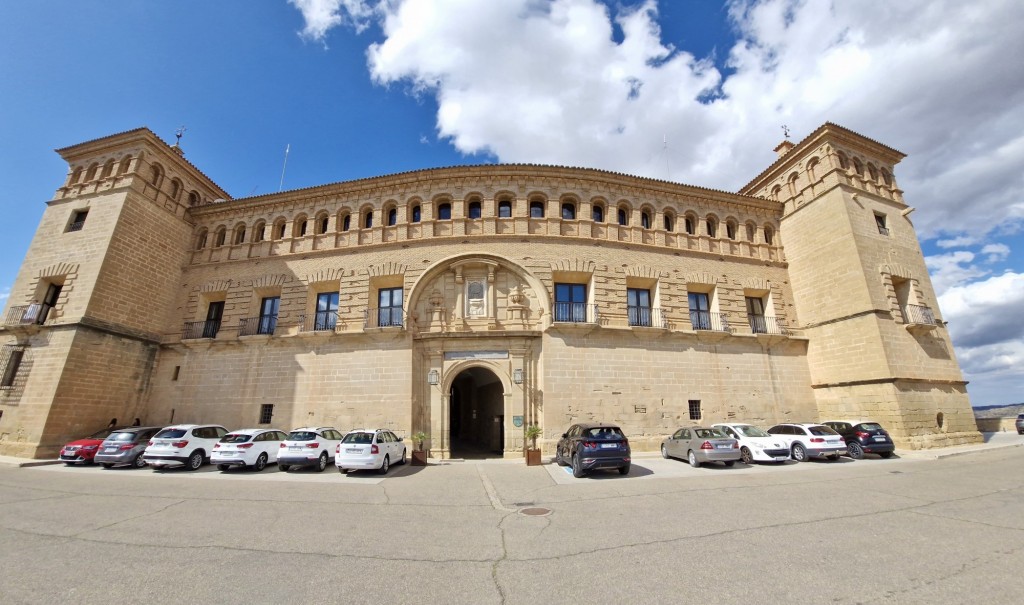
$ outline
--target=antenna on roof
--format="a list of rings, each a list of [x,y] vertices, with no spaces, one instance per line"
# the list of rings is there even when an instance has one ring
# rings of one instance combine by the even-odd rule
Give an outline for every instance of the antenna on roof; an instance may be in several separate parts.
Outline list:
[[[782,125],[781,128],[784,133],[784,137],[787,141],[790,137],[790,131],[787,125]]]
[[[180,144],[180,140],[187,129],[184,125],[180,126],[175,132],[176,141],[175,145],[177,146]]]
[[[288,156],[290,149],[290,144],[287,144],[284,156],[284,161],[283,165],[281,178],[279,186],[279,193],[283,188],[283,181],[284,179]]]

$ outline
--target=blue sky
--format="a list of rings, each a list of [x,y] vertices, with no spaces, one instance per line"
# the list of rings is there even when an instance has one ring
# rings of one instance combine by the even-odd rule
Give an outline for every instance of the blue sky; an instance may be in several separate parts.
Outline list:
[[[895,174],[910,206],[939,298],[975,405],[1024,401],[1024,323],[1017,317],[1024,302],[1024,170],[1024,67],[1013,58],[1024,55],[1024,4],[1008,0],[965,3],[956,0],[712,1],[486,0],[245,0],[156,2],[68,0],[4,3],[5,33],[0,39],[0,200],[7,218],[0,226],[0,297],[6,298],[46,202],[61,183],[67,169],[53,149],[144,125],[169,141],[183,124],[186,156],[236,198],[278,190],[285,145],[291,145],[285,189],[428,167],[505,161],[590,166],[735,191],[771,162],[785,123],[798,140],[825,121],[834,121],[909,154]]]

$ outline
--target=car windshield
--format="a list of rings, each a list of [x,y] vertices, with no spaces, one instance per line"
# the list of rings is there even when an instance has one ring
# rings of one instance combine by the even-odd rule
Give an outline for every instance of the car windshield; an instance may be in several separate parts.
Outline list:
[[[116,432],[109,435],[106,439],[106,441],[117,442],[131,442],[135,440],[136,434],[135,432]]]
[[[807,429],[811,435],[820,436],[827,436],[838,435],[838,433],[832,429],[828,427],[824,426],[812,426]]]
[[[871,431],[876,430],[882,430],[881,424],[873,423],[863,423],[857,426],[862,430],[867,430]]]
[[[93,434],[88,437],[90,439],[101,439],[99,440],[105,439],[113,432],[111,429],[104,429]]]
[[[220,440],[221,443],[244,443],[249,441],[252,437],[251,435],[243,434],[228,434],[223,437]]]
[[[374,433],[356,432],[355,433],[347,433],[343,439],[343,443],[350,444],[372,444]]]
[[[154,438],[180,438],[186,435],[187,431],[186,429],[174,428],[164,429],[157,433]]]
[[[699,428],[694,430],[695,435],[699,438],[705,439],[712,438],[725,438],[725,435],[717,429],[711,428]]]
[[[745,426],[736,427],[740,434],[747,437],[770,437],[770,435],[763,430],[755,426],[749,425]]]
[[[618,427],[593,427],[584,431],[584,436],[592,438],[607,439],[617,439],[622,437],[623,435],[621,431]]]
[[[316,440],[318,436],[315,432],[311,431],[293,431],[288,435],[288,440],[293,441],[311,441]]]

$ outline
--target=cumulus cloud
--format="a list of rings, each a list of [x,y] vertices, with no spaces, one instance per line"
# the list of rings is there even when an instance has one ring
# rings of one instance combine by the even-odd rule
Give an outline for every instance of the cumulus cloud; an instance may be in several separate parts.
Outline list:
[[[926,262],[934,289],[939,297],[952,287],[987,275],[989,272],[973,263],[976,257],[975,253],[965,250],[960,250],[950,253],[924,257]]]
[[[999,262],[1008,259],[1011,250],[1007,245],[999,243],[992,243],[984,246],[981,251],[982,253],[987,255],[986,262],[991,263]]]
[[[287,0],[301,12],[305,22],[305,26],[302,32],[303,37],[316,41],[323,42],[326,35],[329,30],[346,22],[346,16],[349,23],[355,27],[357,31],[362,31],[367,27],[374,10],[371,4],[363,0]]]
[[[953,248],[964,248],[977,244],[977,238],[966,236],[957,236],[957,237],[946,239],[941,239],[936,242],[936,245],[940,248],[946,249]]]

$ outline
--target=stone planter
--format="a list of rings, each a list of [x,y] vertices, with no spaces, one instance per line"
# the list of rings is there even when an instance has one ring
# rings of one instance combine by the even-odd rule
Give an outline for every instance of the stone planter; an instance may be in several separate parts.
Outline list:
[[[541,449],[526,449],[526,462],[528,466],[542,465],[541,458]]]
[[[428,452],[421,450],[414,450],[411,454],[411,462],[413,466],[427,466]]]

